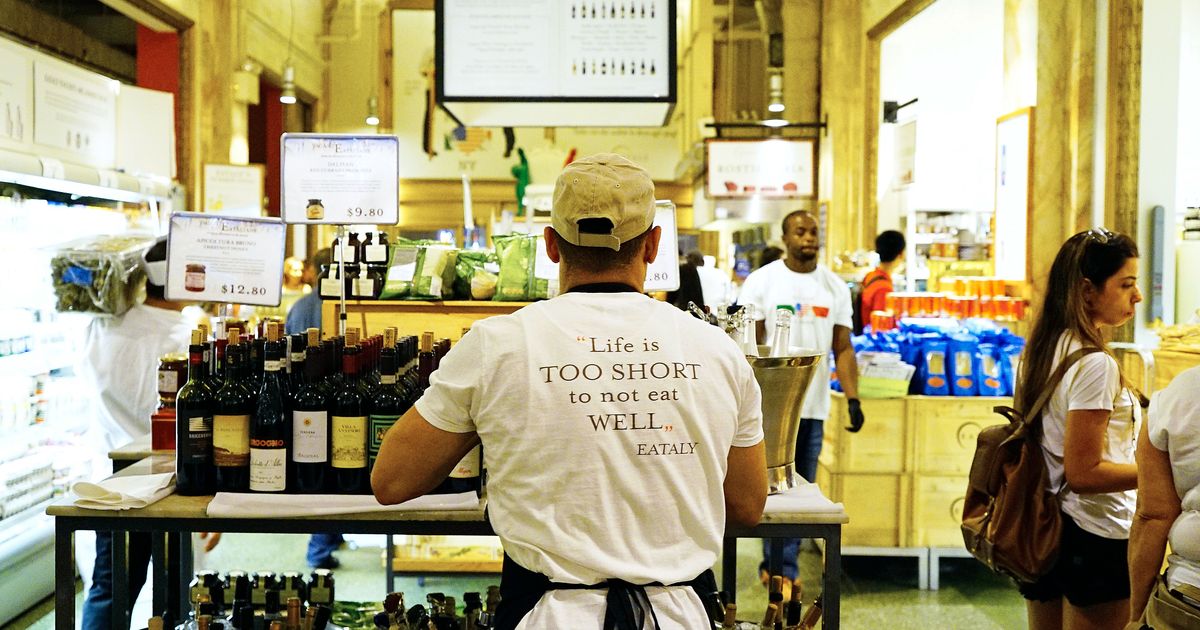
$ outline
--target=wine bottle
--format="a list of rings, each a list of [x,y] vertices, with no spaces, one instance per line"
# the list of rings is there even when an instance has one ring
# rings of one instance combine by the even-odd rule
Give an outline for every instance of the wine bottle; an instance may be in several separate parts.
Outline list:
[[[287,475],[288,425],[285,413],[285,387],[282,371],[283,351],[278,323],[270,321],[267,325],[267,338],[263,346],[264,368],[262,383],[258,392],[254,418],[250,428],[250,468],[249,489],[254,492],[266,492],[279,493],[287,490]]]
[[[249,344],[250,360],[248,367],[248,373],[249,379],[246,384],[253,393],[257,394],[261,387],[265,363],[265,352],[264,354],[265,340],[262,336],[253,339]]]
[[[298,333],[290,335],[289,359],[288,363],[289,367],[288,376],[290,394],[294,396],[299,390],[305,376],[305,363],[307,356],[308,339],[310,335],[306,333]],[[316,327],[311,329],[311,331],[317,331]]]
[[[181,495],[192,496],[211,494],[215,486],[215,472],[212,461],[213,427],[213,396],[206,381],[207,367],[204,363],[205,347],[202,330],[195,330],[192,334],[189,356],[188,380],[180,390],[176,403],[177,434],[176,439],[176,492]]]
[[[802,620],[799,626],[800,630],[811,630],[815,628],[820,621],[823,611],[823,595],[819,595],[816,600],[808,609],[804,615]]]
[[[480,495],[482,487],[481,475],[482,465],[482,450],[481,445],[476,445],[459,461],[451,471],[448,477],[432,490],[428,494],[454,494],[473,491]],[[437,341],[431,348],[433,371],[440,365],[441,358],[449,351],[449,340],[444,338]],[[432,338],[432,333],[428,332],[421,338],[424,345],[426,335]],[[425,388],[428,388],[428,377],[426,377]]]
[[[775,311],[775,320],[772,344],[769,357],[785,357],[790,355],[791,331],[791,326],[794,313],[793,307],[786,305],[778,305]]]
[[[368,447],[369,471],[373,469],[385,434],[407,410],[405,393],[399,387],[397,378],[398,364],[398,354],[395,346],[397,333],[396,328],[387,328],[385,332],[384,340],[380,355],[381,368],[380,373],[381,384],[369,401],[369,440]]]
[[[429,386],[429,378],[435,368],[436,356],[434,350],[433,333],[429,331],[422,333],[420,340],[420,349],[418,355],[417,380],[418,396],[426,390]]]
[[[366,405],[359,382],[359,362],[360,350],[358,346],[357,331],[352,329],[347,331],[343,353],[343,382],[333,395],[330,407],[331,458],[335,491],[344,494],[362,494],[370,491],[367,474],[367,422]]]
[[[213,458],[216,469],[216,483],[218,491],[233,492],[243,492],[248,489],[250,454],[249,438],[250,418],[253,408],[253,400],[240,380],[243,355],[239,333],[231,330],[228,334],[229,344],[226,348],[226,361],[223,384],[214,396],[213,413]]]
[[[801,580],[798,576],[792,585],[791,598],[784,608],[783,615],[786,619],[786,627],[794,627],[798,625],[802,618],[803,606],[802,608],[803,596],[803,589]]]
[[[317,342],[318,330],[311,327],[308,331],[308,346],[303,381],[293,397],[292,426],[292,468],[296,491],[302,493],[321,493],[327,490],[327,469],[329,465],[329,396],[322,386],[321,379],[325,364],[323,345]]]

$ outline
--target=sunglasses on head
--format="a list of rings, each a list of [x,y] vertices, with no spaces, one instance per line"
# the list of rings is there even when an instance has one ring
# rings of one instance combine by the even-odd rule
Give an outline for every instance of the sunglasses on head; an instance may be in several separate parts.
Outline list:
[[[1106,244],[1115,238],[1115,234],[1103,227],[1097,227],[1089,230],[1085,233],[1088,239],[1100,244]]]

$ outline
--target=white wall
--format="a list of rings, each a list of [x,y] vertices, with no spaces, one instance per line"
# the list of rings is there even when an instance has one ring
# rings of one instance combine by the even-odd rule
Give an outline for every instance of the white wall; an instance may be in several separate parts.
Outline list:
[[[900,228],[900,213],[905,209],[967,209],[990,211],[994,204],[994,155],[996,119],[1005,113],[998,105],[1003,102],[1003,60],[1004,0],[939,0],[883,40],[881,66],[881,99],[905,102],[917,97],[920,102],[901,111],[901,121],[915,117],[917,121],[914,183],[902,190],[894,190],[894,153],[892,134],[897,125],[880,125],[878,194],[880,210],[878,230]]]

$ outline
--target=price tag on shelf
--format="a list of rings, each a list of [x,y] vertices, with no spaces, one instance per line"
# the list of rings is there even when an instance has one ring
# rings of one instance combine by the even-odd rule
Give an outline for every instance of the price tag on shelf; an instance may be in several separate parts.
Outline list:
[[[279,219],[248,218],[184,212],[171,214],[168,242],[166,298],[173,300],[196,301],[276,306],[280,303],[286,227]]]
[[[654,262],[649,265],[644,286],[645,291],[673,291],[679,289],[679,269],[678,240],[676,222],[676,207],[671,201],[657,201],[656,206],[656,216],[653,224],[662,228],[657,257]]]
[[[397,136],[377,135],[306,134],[284,134],[281,139],[282,181],[281,211],[284,222],[291,224],[396,224],[398,220],[399,142]]]

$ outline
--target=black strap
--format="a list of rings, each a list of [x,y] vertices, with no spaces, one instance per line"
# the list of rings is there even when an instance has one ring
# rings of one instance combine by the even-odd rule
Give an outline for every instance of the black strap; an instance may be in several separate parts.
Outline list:
[[[648,616],[653,622],[653,628],[659,628],[658,620],[645,590],[645,586],[665,586],[658,582],[639,585],[616,579],[611,579],[598,584],[587,585],[553,582],[546,576],[523,567],[504,554],[500,587],[501,598],[495,620],[495,630],[513,630],[533,609],[544,594],[552,590],[609,589],[606,598],[606,612],[603,626],[604,630],[642,630]],[[691,586],[707,609],[711,608],[708,600],[716,598],[719,606],[715,577],[711,570],[706,570],[698,578],[669,586]]]

